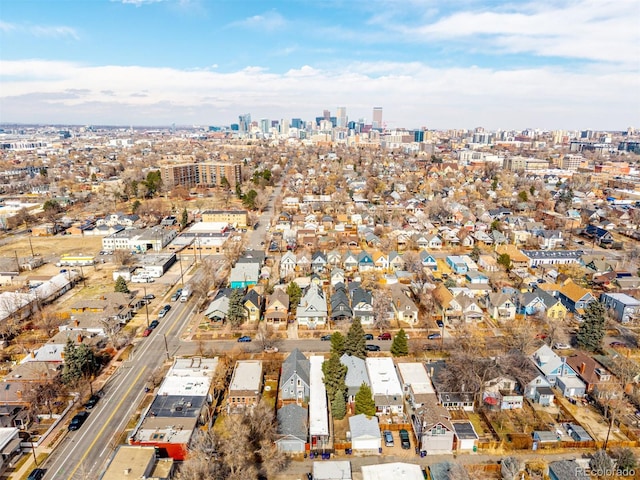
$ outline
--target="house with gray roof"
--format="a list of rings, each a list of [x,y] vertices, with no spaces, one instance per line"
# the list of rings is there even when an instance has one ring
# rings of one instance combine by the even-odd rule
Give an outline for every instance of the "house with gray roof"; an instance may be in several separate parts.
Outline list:
[[[574,460],[559,460],[561,461],[556,461],[549,464],[549,478],[552,480],[589,480],[590,476],[586,474],[585,469],[581,468],[579,464]]]
[[[352,404],[355,400],[355,396],[363,383],[370,386],[370,382],[366,366],[364,359],[349,355],[345,353],[340,358],[340,362],[347,367],[347,371],[345,380],[345,384],[347,388],[347,401]]]
[[[308,410],[297,404],[293,403],[282,406],[277,412],[277,419],[278,423],[277,430],[277,438],[275,442],[277,450],[288,453],[304,453],[308,435]]]
[[[294,349],[282,363],[278,396],[284,403],[293,402],[299,403],[308,402],[310,394],[310,362],[302,352],[298,349]]]
[[[354,452],[361,453],[372,453],[379,454],[381,447],[381,435],[378,416],[368,417],[364,414],[360,414],[349,417],[349,425],[351,436],[352,448]]]
[[[308,287],[303,295],[297,308],[296,317],[299,326],[304,326],[311,328],[321,327],[327,324],[327,305],[324,294],[321,287],[315,283],[311,283]]]

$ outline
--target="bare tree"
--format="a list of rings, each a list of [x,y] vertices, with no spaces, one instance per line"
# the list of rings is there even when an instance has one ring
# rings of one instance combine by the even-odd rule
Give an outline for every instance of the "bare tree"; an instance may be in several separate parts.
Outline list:
[[[516,480],[516,479],[522,468],[521,462],[515,457],[507,457],[501,461],[501,476],[502,480]]]
[[[41,308],[32,316],[32,320],[35,327],[44,331],[48,338],[58,331],[58,327],[64,323],[65,319],[58,312],[54,310],[53,306],[46,306]]]
[[[264,350],[276,348],[278,342],[278,338],[276,333],[272,325],[269,325],[263,322],[261,322],[258,328],[258,331],[256,335],[256,340],[262,348]]]
[[[391,306],[392,298],[390,292],[385,288],[379,288],[373,292],[372,304],[374,320],[373,326],[382,332],[385,329],[389,328],[389,314],[391,310]]]
[[[123,266],[132,263],[133,259],[131,252],[124,250],[115,250],[113,256],[113,261],[115,265]]]

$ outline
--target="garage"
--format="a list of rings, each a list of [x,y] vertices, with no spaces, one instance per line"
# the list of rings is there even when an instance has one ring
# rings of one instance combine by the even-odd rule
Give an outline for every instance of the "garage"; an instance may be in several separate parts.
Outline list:
[[[349,424],[351,436],[352,449],[354,453],[372,453],[379,454],[381,447],[381,433],[379,427],[378,419],[376,416],[369,418],[365,414],[361,414],[349,418]]]

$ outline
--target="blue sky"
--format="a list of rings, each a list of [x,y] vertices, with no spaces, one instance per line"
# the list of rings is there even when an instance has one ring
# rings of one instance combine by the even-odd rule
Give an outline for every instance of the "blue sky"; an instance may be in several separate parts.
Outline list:
[[[504,2],[497,0],[333,0],[323,1],[169,0],[1,0],[0,5],[0,122],[143,124],[230,124],[242,113],[250,112],[253,118],[313,118],[324,110],[346,105],[349,118],[370,120],[372,106],[382,106],[388,127],[471,128],[507,128],[622,129],[640,124],[640,0],[522,1]]]

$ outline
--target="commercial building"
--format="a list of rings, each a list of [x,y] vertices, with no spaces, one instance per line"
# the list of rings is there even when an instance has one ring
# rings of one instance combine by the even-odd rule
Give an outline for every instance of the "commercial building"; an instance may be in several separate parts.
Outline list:
[[[128,441],[130,445],[157,447],[161,456],[180,461],[185,459],[189,445],[194,434],[207,417],[206,412],[209,407],[211,380],[216,370],[218,358],[206,359],[196,357],[184,359],[177,359],[167,374],[151,404],[134,429]]]
[[[238,410],[254,407],[259,401],[262,388],[262,379],[263,369],[262,362],[258,360],[242,360],[237,362],[229,387],[228,397],[228,408],[231,413]]]
[[[202,213],[202,222],[222,222],[235,226],[233,227],[243,228],[247,226],[248,212],[245,210],[207,210]]]
[[[102,239],[102,248],[105,250],[124,250],[139,253],[143,253],[149,250],[160,251],[172,241],[177,235],[177,231],[170,229],[164,229],[160,227],[154,227],[147,229],[135,229],[123,230],[107,236]]]
[[[156,456],[156,451],[155,447],[148,447],[120,445],[100,479],[101,480],[121,480],[122,478],[164,480],[173,478],[174,468],[175,465],[173,459],[169,458],[158,459]]]

